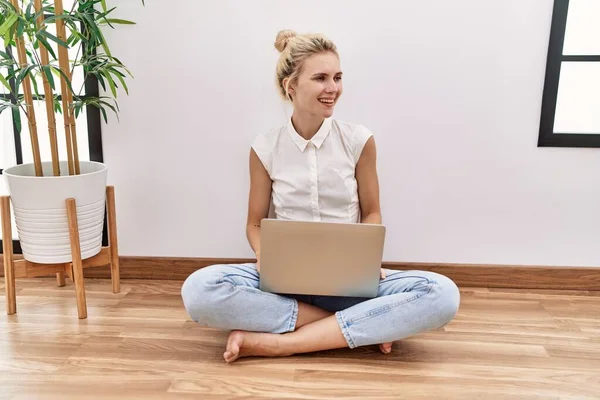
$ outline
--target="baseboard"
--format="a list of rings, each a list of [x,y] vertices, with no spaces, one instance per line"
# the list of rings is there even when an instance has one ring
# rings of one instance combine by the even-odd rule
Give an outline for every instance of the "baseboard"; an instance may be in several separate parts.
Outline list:
[[[423,270],[436,272],[447,276],[455,281],[460,287],[485,287],[572,290],[600,290],[600,268],[537,266],[431,263],[385,262],[384,267],[397,270]],[[229,264],[255,262],[253,259],[152,257],[139,257],[121,256],[120,261],[121,279],[128,279],[184,280],[192,273],[198,269],[215,264]],[[106,267],[84,269],[84,277],[89,278],[110,278],[110,270]],[[3,267],[0,272],[3,277]],[[0,266],[2,261],[0,256]]]

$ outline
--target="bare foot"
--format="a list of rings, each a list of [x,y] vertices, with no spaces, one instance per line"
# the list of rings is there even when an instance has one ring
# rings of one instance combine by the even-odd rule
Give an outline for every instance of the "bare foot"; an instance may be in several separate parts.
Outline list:
[[[389,343],[384,343],[379,345],[380,351],[385,354],[389,354],[391,352],[392,348],[392,342],[387,342]]]
[[[284,352],[280,345],[279,334],[261,333],[242,331],[231,331],[228,338],[226,350],[222,356],[227,363],[231,363],[241,357],[252,356],[284,356],[292,354]]]

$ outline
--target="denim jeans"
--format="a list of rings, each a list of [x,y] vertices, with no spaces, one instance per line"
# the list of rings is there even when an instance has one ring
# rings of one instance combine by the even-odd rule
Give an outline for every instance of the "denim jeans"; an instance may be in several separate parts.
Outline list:
[[[186,279],[181,290],[184,305],[189,316],[201,325],[219,329],[277,333],[291,332],[295,330],[298,313],[298,301],[310,304],[335,314],[340,328],[350,348],[394,341],[429,330],[440,328],[453,319],[459,307],[460,295],[458,288],[450,279],[437,273],[422,271],[400,271],[386,269],[386,278],[381,280],[377,297],[368,299],[360,298],[331,296],[281,295],[259,290],[259,276],[254,263],[229,265],[214,265],[197,270]]]

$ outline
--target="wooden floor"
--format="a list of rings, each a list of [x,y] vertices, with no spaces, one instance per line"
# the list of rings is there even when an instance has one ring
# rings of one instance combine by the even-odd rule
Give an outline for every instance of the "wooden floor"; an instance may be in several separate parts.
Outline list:
[[[180,299],[180,281],[122,281],[122,293],[113,295],[109,280],[87,280],[88,320],[78,320],[73,284],[58,289],[53,279],[17,280],[17,315],[6,316],[3,280],[0,284],[0,398],[15,399],[231,399],[246,398],[295,399],[410,399],[423,398],[446,399],[456,398],[515,399],[600,399],[600,292],[560,292],[462,288],[461,309],[456,319],[444,328],[395,343],[393,354],[383,355],[374,347],[338,350],[278,359],[245,358],[229,366],[222,361],[222,354],[227,333],[204,328],[188,320]]]

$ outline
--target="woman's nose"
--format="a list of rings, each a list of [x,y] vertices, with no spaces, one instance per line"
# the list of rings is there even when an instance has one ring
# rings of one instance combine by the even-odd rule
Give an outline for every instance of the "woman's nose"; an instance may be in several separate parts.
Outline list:
[[[326,91],[330,93],[334,93],[338,91],[337,84],[333,81],[328,81],[328,83],[326,87]]]

